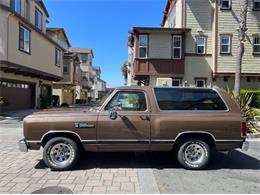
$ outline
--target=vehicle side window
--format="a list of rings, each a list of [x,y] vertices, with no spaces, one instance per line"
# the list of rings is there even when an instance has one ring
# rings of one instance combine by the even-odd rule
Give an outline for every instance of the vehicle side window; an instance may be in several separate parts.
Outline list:
[[[122,110],[123,111],[145,111],[147,108],[145,96],[146,95],[142,92],[134,92],[120,91],[122,92],[118,92],[107,105],[104,110],[108,110],[114,108],[112,107],[116,105],[119,106]]]
[[[179,89],[175,88],[171,89],[167,88],[156,88],[154,89],[156,98],[160,109],[163,110],[227,110],[227,108],[222,100],[218,94],[218,93],[213,90],[209,89]]]

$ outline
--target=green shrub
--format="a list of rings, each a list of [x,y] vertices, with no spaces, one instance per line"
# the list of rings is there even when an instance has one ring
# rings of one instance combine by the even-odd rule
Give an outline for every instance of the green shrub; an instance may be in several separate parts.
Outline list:
[[[254,113],[253,109],[250,105],[252,101],[253,95],[252,93],[246,93],[248,92],[242,93],[238,96],[237,96],[233,93],[235,92],[228,89],[229,90],[227,90],[230,96],[235,100],[239,107],[241,112],[246,119],[248,120],[253,118],[254,117]]]
[[[256,108],[260,108],[260,90],[246,90],[242,89],[241,92],[241,94],[247,94],[245,93],[252,94],[253,98],[252,96],[252,100],[250,104],[248,105],[251,107]]]

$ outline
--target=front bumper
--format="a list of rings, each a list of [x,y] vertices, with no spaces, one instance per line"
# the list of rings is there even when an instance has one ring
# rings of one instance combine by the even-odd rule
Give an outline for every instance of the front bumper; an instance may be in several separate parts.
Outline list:
[[[28,152],[28,145],[25,138],[23,139],[22,139],[18,142],[19,150],[22,152]]]

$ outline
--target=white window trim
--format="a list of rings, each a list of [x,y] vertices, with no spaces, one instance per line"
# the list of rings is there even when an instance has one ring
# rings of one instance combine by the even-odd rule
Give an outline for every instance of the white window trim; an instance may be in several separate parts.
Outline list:
[[[204,79],[195,79],[195,86],[198,87],[198,86],[197,85],[198,82],[202,81],[204,83],[203,86],[204,87],[199,87],[200,88],[205,88],[206,86],[206,80]]]
[[[179,83],[179,85],[177,86],[172,85],[172,86],[177,87],[181,87],[181,79],[172,79],[172,83],[176,81],[180,82]]]
[[[37,8],[35,8],[35,25],[37,29],[42,31],[43,29],[43,13]],[[41,24],[39,28],[39,24],[38,17],[36,17],[36,11],[38,14],[39,15],[41,15]],[[36,23],[36,18],[37,18],[38,23]]]
[[[231,35],[223,34],[224,35],[220,35],[220,50],[221,54],[230,54],[231,52],[231,38],[232,36]],[[223,44],[222,41],[223,36],[224,37],[228,37],[229,39],[229,40],[228,44]],[[227,52],[222,50],[222,46],[224,46],[227,45],[228,47],[228,51]]]
[[[197,36],[196,39],[196,54],[206,54],[206,37],[204,36]],[[202,37],[204,40],[204,44],[203,45],[199,45],[198,43],[198,39]],[[198,51],[198,47],[201,46],[199,47],[203,46],[204,48],[204,52],[203,53],[199,53]]]
[[[172,58],[175,59],[181,59],[182,57],[182,36],[178,35],[174,35],[172,38],[173,47],[173,51],[172,54],[173,52],[172,56],[173,54]],[[174,55],[174,50],[175,48],[180,49],[180,57],[179,58],[175,58]],[[175,47],[174,44],[174,38],[180,38],[180,46],[179,47]]]
[[[23,46],[24,48],[20,48],[20,40],[19,40],[19,50],[20,50],[29,54],[30,54],[31,50],[31,31],[21,25],[19,25],[19,32],[21,27],[23,30]],[[28,52],[25,48],[26,42],[25,37],[27,31],[29,35],[28,46],[29,51]],[[19,37],[18,39],[21,39],[20,38],[20,34],[18,35]]]
[[[60,66],[61,65],[62,57],[62,51],[60,49],[56,48],[55,49],[55,64],[56,66]],[[58,59],[56,64],[56,51],[58,51],[59,59],[59,61]]]
[[[260,40],[260,35],[258,36],[254,36],[253,39],[253,53],[256,54],[260,54],[260,52],[258,52],[254,51],[254,47],[257,46],[259,46],[260,48],[260,43],[256,44],[255,43],[255,38],[259,38]]]
[[[220,0],[220,5],[221,9],[227,9],[227,10],[231,9],[231,0],[225,0],[223,1],[228,1],[229,3],[229,7],[225,7],[221,6],[224,4],[222,4],[223,0]]]
[[[253,0],[253,10],[258,11],[260,11],[260,8],[256,8],[255,5],[256,2],[259,2],[260,4],[260,0]]]
[[[140,59],[144,59],[148,58],[148,46],[149,42],[148,44],[149,41],[148,34],[139,34],[139,38],[138,36],[139,40],[139,57]],[[140,36],[146,36],[146,46],[141,46],[140,43]],[[142,48],[146,48],[146,56],[145,57],[141,57],[140,54],[140,49]]]

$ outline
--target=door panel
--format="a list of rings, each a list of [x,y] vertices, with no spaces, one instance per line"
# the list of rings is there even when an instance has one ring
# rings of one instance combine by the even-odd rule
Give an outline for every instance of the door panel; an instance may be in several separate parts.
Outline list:
[[[149,142],[150,138],[150,120],[143,120],[144,116],[149,117],[149,112],[130,113],[128,112],[119,111],[117,119],[113,120],[109,119],[109,111],[104,111],[100,113],[98,120],[98,124],[97,135],[98,143],[102,144],[99,149],[106,148],[117,148],[121,150],[139,150],[140,148],[144,149],[148,149]],[[119,145],[128,145],[125,149]]]
[[[147,97],[144,92],[126,91],[118,91],[104,109],[100,112],[98,120],[97,133],[97,141],[99,145],[99,150],[109,150],[128,151],[148,150],[150,141],[150,111],[147,99]],[[109,110],[114,109],[113,105],[119,105],[120,109],[117,110],[117,118],[113,120],[109,117]]]

